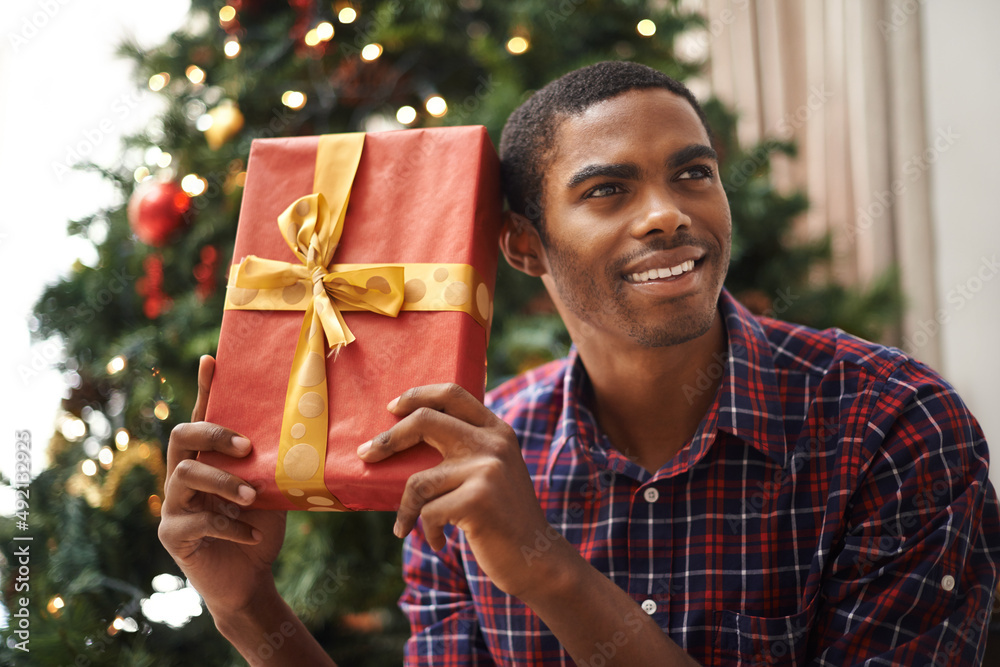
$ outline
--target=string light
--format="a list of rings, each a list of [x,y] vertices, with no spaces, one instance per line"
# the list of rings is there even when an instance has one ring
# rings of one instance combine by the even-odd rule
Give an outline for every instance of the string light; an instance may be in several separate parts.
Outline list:
[[[151,76],[148,83],[149,87],[153,92],[157,92],[164,88],[169,83],[170,75],[164,71],[160,73]]]
[[[447,112],[447,103],[441,96],[432,96],[426,100],[425,107],[428,113],[435,117],[439,117],[444,116]]]
[[[203,132],[209,129],[212,125],[214,121],[212,117],[206,113],[198,117],[198,118],[195,124],[196,129]]]
[[[220,9],[219,14],[219,18],[221,23],[227,23],[233,20],[236,16],[236,12],[235,8],[229,5],[225,5]]]
[[[98,455],[98,460],[102,467],[106,469],[110,467],[113,461],[113,451],[108,447],[103,447],[100,451]]]
[[[154,414],[158,419],[162,421],[167,419],[169,415],[169,407],[166,402],[162,401],[158,401],[154,408]]]
[[[62,422],[60,429],[64,437],[70,441],[79,441],[86,435],[87,427],[84,421],[72,415],[68,415]]]
[[[181,188],[190,196],[197,196],[202,194],[207,189],[207,181],[196,174],[192,173],[183,177],[181,181]]]
[[[378,58],[382,54],[383,50],[382,46],[377,43],[372,43],[363,47],[361,54],[361,58],[366,61],[372,61]]]
[[[311,46],[317,46],[321,41],[319,37],[316,28],[309,30],[304,37],[304,41],[306,45]]]
[[[149,496],[148,500],[148,504],[150,511],[153,516],[160,516],[162,502],[158,495],[154,494]]]
[[[188,79],[194,84],[202,84],[205,80],[205,72],[199,67],[195,65],[191,65],[186,69],[185,73]]]
[[[417,116],[417,113],[414,107],[408,105],[401,107],[397,110],[396,117],[397,121],[404,125],[408,125],[414,122]]]
[[[58,616],[61,612],[65,605],[64,600],[58,595],[51,598],[46,607],[49,613]]]
[[[509,39],[506,44],[506,48],[512,55],[520,55],[527,51],[530,45],[528,40],[525,38],[520,36],[516,36]]]
[[[139,456],[143,459],[148,459],[151,453],[151,451],[148,445],[142,442],[139,447]]]
[[[95,475],[97,471],[97,467],[95,463],[92,459],[86,459],[81,465],[81,471],[84,475],[89,476]]]
[[[226,39],[224,46],[224,52],[227,58],[235,58],[240,52],[241,48],[238,40],[234,36]]]
[[[338,13],[338,20],[342,23],[347,24],[351,23],[356,20],[357,16],[357,12],[353,8],[348,6],[341,9]]]
[[[147,179],[151,176],[150,170],[145,166],[140,166],[134,171],[133,175],[134,179],[137,183],[141,183]],[[110,361],[109,363],[109,374],[113,374],[110,368]]]
[[[290,91],[283,92],[281,99],[282,103],[288,107],[295,110],[300,109],[305,105],[307,98],[305,94],[299,91]]]
[[[117,373],[123,370],[126,366],[126,358],[122,355],[118,355],[110,360],[107,365],[106,369],[109,375]]]
[[[125,451],[128,447],[130,439],[130,435],[126,429],[122,428],[116,432],[115,439],[116,447],[121,451]]]
[[[637,32],[642,36],[649,37],[655,34],[656,30],[656,25],[651,19],[644,19],[639,21],[636,27]]]
[[[333,38],[335,33],[334,26],[330,23],[324,21],[317,25],[315,29],[318,37],[321,41],[328,41]]]
[[[172,155],[166,152],[162,152],[157,158],[156,163],[160,168],[166,168],[171,164],[172,160]]]

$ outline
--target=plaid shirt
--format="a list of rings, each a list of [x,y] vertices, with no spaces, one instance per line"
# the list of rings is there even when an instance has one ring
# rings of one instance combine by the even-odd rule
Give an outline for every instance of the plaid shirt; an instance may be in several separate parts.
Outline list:
[[[973,665],[981,661],[1000,554],[1000,511],[987,475],[987,445],[980,428],[954,390],[934,372],[895,349],[865,342],[837,330],[820,331],[753,316],[724,291],[719,303],[728,332],[728,350],[685,395],[706,391],[721,376],[720,388],[690,443],[653,475],[610,445],[584,401],[590,383],[576,353],[517,377],[489,394],[487,404],[515,429],[542,508],[550,522],[593,566],[611,579],[702,665]],[[414,632],[406,647],[406,665],[573,665],[559,641],[522,602],[501,592],[482,573],[460,530],[447,527],[448,545],[438,554],[428,546],[419,525],[404,543],[405,591],[400,601]],[[638,626],[627,618],[596,641],[588,666],[603,665]],[[545,550],[545,539],[523,549],[526,567]]]

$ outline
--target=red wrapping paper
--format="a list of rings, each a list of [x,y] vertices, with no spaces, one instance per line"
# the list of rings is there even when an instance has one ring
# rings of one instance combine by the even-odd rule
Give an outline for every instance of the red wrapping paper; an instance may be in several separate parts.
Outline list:
[[[484,127],[460,127],[367,133],[334,263],[459,263],[472,265],[494,293],[501,211],[498,159]],[[387,403],[410,387],[454,381],[481,400],[484,392],[487,331],[464,312],[401,312],[396,319],[365,312],[342,313],[357,339],[328,360],[329,435],[324,474],[328,490],[350,510],[397,510],[407,477],[440,461],[440,453],[424,443],[376,464],[362,463],[355,450],[362,443],[393,426],[399,420],[386,410]],[[296,311],[225,310],[206,419],[246,436],[253,443],[252,453],[241,460],[215,453],[200,453],[198,459],[250,481],[259,492],[253,508],[298,510],[279,490],[274,480],[279,436],[289,375],[303,313]],[[318,137],[255,140],[252,145],[234,252],[234,263],[249,255],[297,263],[281,235],[275,220],[295,199],[312,193]]]

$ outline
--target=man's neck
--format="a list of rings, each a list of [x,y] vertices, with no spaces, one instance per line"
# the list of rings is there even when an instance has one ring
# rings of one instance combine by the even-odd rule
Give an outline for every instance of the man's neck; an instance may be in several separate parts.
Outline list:
[[[691,439],[714,398],[724,371],[728,341],[720,312],[708,332],[699,337],[676,346],[653,348],[631,345],[627,351],[618,346],[596,342],[578,345],[579,354],[592,384],[594,393],[592,408],[602,429],[616,448],[650,472],[654,472],[673,457]]]

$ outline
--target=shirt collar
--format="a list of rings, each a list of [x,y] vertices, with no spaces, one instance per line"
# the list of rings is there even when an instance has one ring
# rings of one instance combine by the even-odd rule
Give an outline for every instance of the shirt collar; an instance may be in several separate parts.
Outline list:
[[[764,329],[752,314],[723,288],[719,301],[719,309],[726,326],[728,350],[725,360],[720,356],[718,369],[722,372],[722,382],[692,441],[664,467],[691,467],[701,458],[715,439],[717,430],[728,432],[785,467],[788,453],[784,429],[783,409],[771,348]],[[568,355],[561,390],[562,409],[555,429],[546,467],[546,479],[564,448],[574,442],[589,459],[591,450],[602,447],[599,426],[585,399],[591,390],[589,379],[574,345]]]

